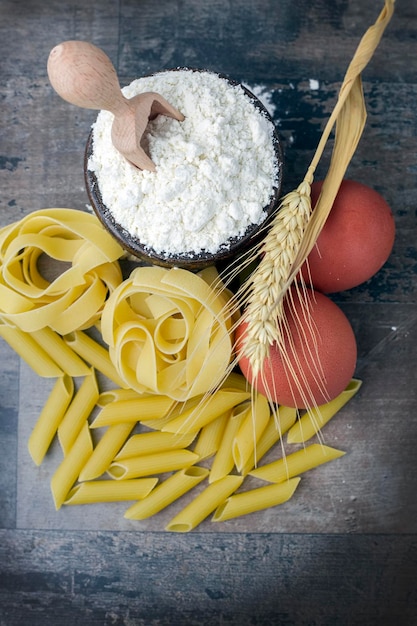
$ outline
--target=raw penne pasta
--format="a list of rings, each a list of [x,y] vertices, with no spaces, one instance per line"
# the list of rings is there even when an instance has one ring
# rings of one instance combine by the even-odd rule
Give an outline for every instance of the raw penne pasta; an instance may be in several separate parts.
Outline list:
[[[29,366],[38,376],[46,378],[53,378],[62,376],[64,372],[57,364],[34,339],[31,334],[23,331],[16,327],[10,326],[3,321],[0,316],[0,335],[8,344]]]
[[[319,432],[322,427],[330,421],[337,413],[359,390],[363,382],[357,379],[352,379],[345,390],[334,399],[328,403],[312,409],[306,412],[294,425],[288,433],[287,438],[288,443],[304,443]]]
[[[109,404],[119,401],[132,400],[143,397],[143,394],[139,394],[134,390],[126,388],[119,388],[101,392],[97,401],[97,405],[101,408],[103,408]]]
[[[87,422],[85,422],[75,442],[54,473],[51,480],[51,489],[56,509],[58,510],[64,503],[70,490],[75,483],[81,470],[86,463],[93,450],[92,442],[89,428]]]
[[[88,375],[90,371],[89,367],[67,344],[60,335],[48,327],[33,332],[32,336],[37,343],[44,349],[58,366],[67,374],[74,377],[79,377]]]
[[[133,422],[127,422],[129,423],[110,426],[104,433],[96,445],[93,452],[84,466],[81,470],[79,476],[79,481],[87,481],[92,480],[100,476],[107,471],[114,458],[128,438],[135,425]]]
[[[201,402],[203,396],[197,396],[183,402],[177,402],[171,410],[163,418],[152,420],[141,420],[141,424],[149,428],[157,430],[161,430],[171,421],[182,415],[184,412],[188,411],[193,408],[197,407]]]
[[[166,527],[166,530],[174,532],[187,532],[193,529],[197,526],[223,503],[233,492],[237,490],[243,481],[243,477],[235,475],[228,475],[213,483],[207,487],[171,520]]]
[[[195,433],[187,434],[181,434],[177,435],[172,433],[167,433],[156,431],[154,432],[145,432],[136,434],[131,436],[115,457],[115,461],[131,457],[157,453],[165,450],[174,449],[183,449],[189,446],[195,438]]]
[[[243,375],[236,372],[231,372],[224,381],[222,385],[222,388],[232,389],[242,391],[249,391],[250,387],[249,383]]]
[[[235,436],[244,420],[250,407],[250,401],[240,405],[231,411],[228,416],[226,425],[219,448],[213,460],[210,471],[209,479],[209,483],[217,481],[231,472],[234,466],[234,460],[232,451],[233,443]]]
[[[89,375],[85,377],[80,387],[76,393],[63,418],[58,428],[58,438],[65,456],[68,453],[79,433],[81,429],[93,410],[97,401],[99,395],[99,391],[94,369],[91,367]]]
[[[193,488],[208,476],[208,469],[197,466],[190,466],[192,467],[182,469],[171,476],[161,483],[144,499],[134,504],[125,512],[124,517],[128,519],[134,519],[141,520],[152,516],[168,506]]]
[[[257,459],[256,451],[258,442],[269,421],[271,413],[269,403],[266,397],[260,394],[256,394],[253,399],[247,412],[244,420],[235,436],[232,446],[232,454],[236,468],[240,472],[246,463],[252,458],[255,464]]]
[[[39,466],[42,462],[46,453],[49,448],[56,433],[59,425],[73,397],[74,387],[72,378],[66,375],[64,375],[57,380],[50,394],[32,431],[28,441],[28,446],[29,452],[34,462]]]
[[[83,331],[75,331],[64,336],[64,341],[83,359],[93,367],[104,375],[120,387],[126,387],[125,383],[120,377],[110,359],[108,351],[96,341],[90,337]]]
[[[167,414],[174,403],[174,401],[166,396],[152,396],[148,395],[141,398],[114,401],[102,408],[92,424],[92,427],[95,428],[133,421],[136,422],[149,419],[150,420],[159,419],[163,417]]]
[[[237,494],[232,495],[218,506],[212,518],[213,522],[225,521],[230,519],[235,518],[282,504],[291,498],[300,481],[299,476],[280,484],[268,485]]]
[[[297,409],[283,406],[279,406],[271,416],[268,423],[259,440],[256,446],[256,463],[258,463],[264,456],[282,437],[290,429],[297,419]],[[241,473],[245,476],[255,465],[254,458],[249,458],[242,468]]]
[[[112,502],[134,500],[140,500],[148,496],[157,483],[158,478],[147,478],[133,479],[124,481],[104,480],[90,481],[79,483],[72,488],[64,502],[65,505],[74,505],[89,504],[101,502]]]
[[[245,392],[230,390],[223,390],[221,389],[201,401],[199,405],[184,412],[177,418],[168,422],[161,430],[174,433],[179,433],[198,432],[201,428],[227,411],[247,400],[250,396],[250,392]]]
[[[199,456],[200,460],[210,457],[218,451],[230,412],[229,410],[202,428],[198,435],[198,439],[194,448],[194,452]]]
[[[320,444],[312,444],[304,448],[288,455],[278,460],[257,468],[249,472],[250,475],[260,479],[275,483],[279,483],[342,456],[346,453],[345,452]]]
[[[185,468],[191,466],[198,460],[198,456],[189,450],[179,449],[181,450],[168,450],[158,453],[146,455],[138,457],[132,457],[115,462],[111,464],[107,471],[111,477],[118,480],[125,479],[134,478],[173,471]]]

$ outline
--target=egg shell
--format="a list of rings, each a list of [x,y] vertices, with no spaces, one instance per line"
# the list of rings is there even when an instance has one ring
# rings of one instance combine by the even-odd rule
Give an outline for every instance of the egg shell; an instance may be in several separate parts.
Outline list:
[[[323,293],[334,293],[353,288],[365,282],[377,273],[386,262],[392,251],[395,235],[395,225],[392,211],[383,197],[372,188],[353,180],[343,180],[329,216],[308,259],[308,270],[306,265],[300,270],[306,282]],[[317,181],[312,184],[311,191],[312,207],[316,204],[324,181]]]
[[[263,368],[260,375],[254,378],[248,358],[241,354],[248,322],[242,321],[236,330],[237,352],[240,368],[244,376],[256,390],[278,404],[301,409],[323,404],[333,399],[345,389],[354,374],[357,358],[357,348],[355,336],[350,323],[343,311],[328,297],[318,292],[307,289],[303,296],[293,287],[284,304],[285,318],[288,325],[283,335],[283,350],[274,343],[270,348],[269,356],[264,361]]]

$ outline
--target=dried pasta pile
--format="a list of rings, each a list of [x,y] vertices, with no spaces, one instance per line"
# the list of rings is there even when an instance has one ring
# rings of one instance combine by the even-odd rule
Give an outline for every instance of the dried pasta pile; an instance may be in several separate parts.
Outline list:
[[[54,441],[58,439],[63,457],[50,480],[55,507],[99,502],[130,501],[124,517],[137,521],[154,515],[199,485],[194,498],[167,524],[167,531],[189,532],[210,515],[215,523],[284,503],[293,495],[303,472],[340,456],[344,452],[319,443],[305,444],[360,389],[361,381],[353,379],[346,390],[330,403],[299,417],[295,409],[270,405],[266,398],[250,389],[244,377],[234,372],[216,388],[232,358],[232,315],[227,315],[228,291],[219,289],[219,276],[213,267],[196,275],[186,271],[157,268],[138,268],[124,281],[119,264],[122,252],[93,216],[73,209],[44,209],[0,230],[0,334],[39,376],[57,379],[31,433],[28,445],[33,461],[40,466]],[[39,270],[42,254],[68,265],[48,281]],[[277,457],[263,465],[259,461],[273,448]],[[247,487],[247,476],[262,482],[260,487]],[[287,434],[287,446],[303,444],[294,450],[284,449],[283,434]],[[103,376],[112,389],[99,389]],[[133,366],[142,357],[140,372]],[[101,335],[110,343],[110,353]],[[176,372],[178,385],[172,385]]]

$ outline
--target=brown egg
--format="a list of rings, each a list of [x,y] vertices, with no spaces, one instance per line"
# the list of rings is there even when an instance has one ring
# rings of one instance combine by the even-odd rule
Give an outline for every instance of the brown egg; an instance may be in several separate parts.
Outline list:
[[[343,391],[351,380],[356,366],[357,354],[356,340],[350,323],[342,310],[328,297],[312,290],[307,290],[307,295],[300,295],[295,288],[291,289],[291,298],[286,300],[284,307],[287,324],[281,347],[276,344],[271,345],[269,357],[265,359],[262,373],[255,379],[248,359],[241,355],[245,339],[247,323],[243,321],[238,327],[236,333],[239,366],[243,374],[252,385],[260,392],[276,403],[301,409],[323,404],[333,399]]]
[[[364,184],[350,180],[343,180],[328,218],[314,248],[308,258],[309,270],[304,264],[302,271],[303,278],[316,289],[324,293],[331,293],[350,289],[370,279],[386,262],[393,248],[395,233],[395,226],[392,212],[388,204],[380,194]],[[322,185],[322,180],[312,183],[312,207],[316,204]]]

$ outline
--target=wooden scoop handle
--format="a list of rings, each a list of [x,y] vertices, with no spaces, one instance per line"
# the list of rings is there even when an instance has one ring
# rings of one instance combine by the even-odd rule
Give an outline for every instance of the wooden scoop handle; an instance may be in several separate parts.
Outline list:
[[[99,48],[89,42],[70,40],[55,46],[50,52],[47,65],[49,79],[56,92],[65,100],[79,107],[91,109],[104,109],[110,111],[116,115],[122,113],[127,104],[127,100],[122,94],[116,71],[108,56]]]
[[[50,82],[57,93],[65,100],[79,107],[91,109],[107,110],[114,114],[112,129],[112,141],[117,150],[130,162],[140,169],[155,170],[154,164],[141,145],[141,140],[149,119],[153,119],[159,114],[170,116],[180,121],[185,117],[157,93],[149,92],[141,94],[129,99],[125,98],[121,90],[116,71],[110,60],[102,50],[89,42],[71,40],[61,43],[52,49],[48,58],[47,69]]]

